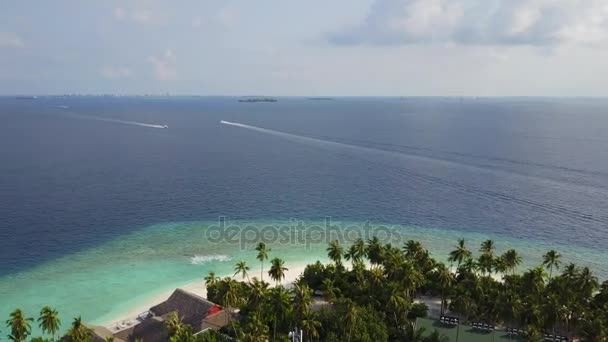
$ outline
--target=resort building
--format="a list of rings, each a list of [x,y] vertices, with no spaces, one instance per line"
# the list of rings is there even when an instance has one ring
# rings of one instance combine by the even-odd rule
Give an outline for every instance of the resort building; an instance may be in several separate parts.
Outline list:
[[[181,318],[183,323],[191,326],[195,335],[208,329],[218,330],[229,323],[231,317],[220,306],[209,301],[197,295],[181,289],[176,289],[168,299],[161,303],[153,307],[146,313],[140,315],[138,319],[139,323],[132,325],[132,326],[114,333],[113,336],[118,339],[126,341],[133,341],[140,340],[146,342],[159,342],[168,340],[167,331],[164,322],[174,311]]]

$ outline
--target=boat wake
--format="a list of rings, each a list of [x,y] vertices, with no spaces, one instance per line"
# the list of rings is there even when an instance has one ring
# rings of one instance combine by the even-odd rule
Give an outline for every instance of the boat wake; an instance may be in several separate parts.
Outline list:
[[[89,120],[105,122],[121,124],[152,128],[160,129],[164,129],[168,128],[168,125],[155,124],[124,120],[108,118],[93,116],[74,114],[65,114],[69,117],[78,119]]]
[[[226,255],[196,255],[190,258],[190,260],[191,264],[198,265],[200,265],[215,261],[222,262],[232,261],[232,258]]]
[[[599,213],[590,213],[581,208],[573,208],[568,206],[530,199],[516,196],[510,193],[497,191],[467,184],[435,176],[422,172],[418,172],[398,166],[387,163],[386,159],[380,160],[369,158],[362,158],[361,152],[365,152],[369,157],[380,154],[390,158],[387,159],[406,158],[412,160],[429,161],[446,165],[455,165],[485,172],[501,173],[519,177],[537,177],[520,175],[505,171],[488,169],[446,160],[369,147],[365,147],[356,145],[309,137],[238,123],[221,120],[222,124],[238,127],[265,133],[295,141],[306,143],[311,143],[319,147],[329,147],[329,151],[338,154],[356,158],[371,166],[382,166],[386,170],[392,170],[397,177],[405,177],[431,183],[456,190],[474,196],[490,198],[494,200],[533,208],[539,211],[568,218],[574,218],[585,221],[592,221],[608,225],[608,215],[603,211]],[[586,187],[568,183],[559,182],[550,180],[555,185],[566,185],[573,189],[586,190]]]

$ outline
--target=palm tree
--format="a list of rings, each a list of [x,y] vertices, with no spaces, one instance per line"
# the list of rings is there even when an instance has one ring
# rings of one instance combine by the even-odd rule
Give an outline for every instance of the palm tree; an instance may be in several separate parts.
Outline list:
[[[329,278],[325,278],[322,282],[323,295],[326,301],[330,303],[334,303],[337,299],[338,295],[340,291],[335,285],[333,280]]]
[[[60,329],[61,322],[58,316],[58,312],[54,309],[52,309],[48,306],[44,306],[40,312],[40,315],[38,319],[39,325],[43,332],[52,335],[52,339],[54,342],[56,332]]]
[[[367,285],[366,282],[365,275],[366,270],[365,265],[363,261],[359,260],[354,262],[353,263],[352,273],[355,275],[356,283],[356,287],[360,290],[361,290]]]
[[[353,243],[355,254],[358,260],[362,260],[365,257],[366,253],[366,246],[364,240],[361,238],[357,238]]]
[[[70,338],[72,342],[87,342],[91,339],[92,335],[92,331],[83,324],[80,316],[75,318],[70,329],[67,334]]]
[[[273,336],[273,341],[276,341],[276,335],[277,327],[279,320],[283,320],[287,317],[290,307],[291,298],[289,292],[282,286],[276,286],[272,291],[270,305],[274,323]]]
[[[545,274],[543,268],[540,266],[529,270],[522,275],[522,285],[527,290],[527,294],[538,295],[542,292],[545,286],[545,280],[544,282]]]
[[[205,283],[206,287],[215,286],[220,280],[220,278],[216,276],[215,272],[212,271],[207,274],[209,275],[205,277]]]
[[[379,237],[374,236],[374,237],[368,240],[367,242],[366,253],[369,260],[372,265],[377,265],[381,263],[382,259],[382,246],[378,238]]]
[[[305,317],[304,319],[300,321],[300,325],[302,329],[304,332],[305,336],[308,336],[310,341],[314,340],[315,338],[319,338],[319,328],[321,328],[321,323],[313,318],[311,317]]]
[[[495,265],[495,261],[492,255],[484,253],[479,256],[477,264],[478,264],[479,269],[482,273],[482,275],[489,274],[487,275],[491,274],[492,270],[493,269]]]
[[[372,267],[371,267],[368,274],[369,276],[370,283],[374,286],[379,287],[383,283],[385,279],[384,270],[381,266],[374,266]]]
[[[577,333],[584,339],[581,341],[593,341],[602,342],[606,341],[606,336],[608,336],[608,325],[605,320],[600,317],[593,317],[582,321]]]
[[[177,312],[171,312],[164,321],[165,328],[167,329],[169,338],[170,337],[177,336],[179,336],[184,329],[184,324],[182,323],[182,319],[179,317]]]
[[[451,252],[450,252],[448,260],[452,263],[457,261],[457,269],[459,268],[461,263],[466,260],[470,258],[472,254],[470,250],[465,246],[465,240],[463,239],[459,239],[458,242],[458,246],[457,244],[456,249]]]
[[[515,271],[517,267],[517,266],[521,264],[522,260],[521,256],[518,255],[517,251],[513,249],[509,249],[501,257],[505,265],[506,270],[511,271],[513,275]]]
[[[261,278],[260,278],[263,282],[263,267],[264,261],[268,259],[271,249],[267,247],[265,243],[260,241],[255,249],[258,253],[257,255],[257,259],[261,262]]]
[[[349,332],[348,333],[348,341],[350,342],[353,328],[358,322],[360,318],[359,310],[357,306],[351,301],[348,301],[346,309],[346,313],[344,317],[345,323],[345,328],[347,328]]]
[[[483,242],[482,243],[479,251],[483,254],[487,254],[488,255],[493,256],[496,248],[495,246],[495,242],[492,240],[487,240]]]
[[[409,240],[404,244],[403,251],[404,253],[407,258],[413,259],[417,259],[423,255],[425,250],[419,241]]]
[[[479,266],[477,262],[473,259],[469,257],[464,260],[457,269],[459,275],[462,273],[475,273],[478,269],[479,271]]]
[[[396,328],[399,329],[400,319],[398,318],[402,313],[406,311],[407,303],[408,303],[405,297],[403,297],[399,290],[395,289],[394,288],[389,298],[387,303],[387,307],[393,314],[395,322]]]
[[[352,260],[353,265],[356,263],[361,262],[364,256],[365,256],[366,250],[364,241],[360,238],[359,238],[355,240],[355,241],[351,246],[348,251],[345,255],[346,260]]]
[[[504,255],[501,255],[501,256],[494,258],[493,265],[493,270],[498,274],[502,274],[504,278],[507,270],[507,266],[504,257]]]
[[[268,272],[269,276],[276,282],[277,286],[281,280],[285,278],[285,272],[289,270],[284,265],[285,261],[279,258],[275,258],[271,260],[271,267],[269,271]]]
[[[27,318],[24,314],[20,309],[15,309],[10,315],[10,319],[6,321],[6,327],[11,329],[11,334],[8,336],[10,340],[17,342],[26,341],[27,337],[31,332],[31,327],[30,322],[32,322],[34,318]]]
[[[558,269],[561,263],[561,255],[554,250],[550,250],[550,251],[543,255],[543,264],[549,271],[549,278],[552,278],[552,272],[553,268]]]
[[[401,263],[400,263],[396,270],[393,274],[392,279],[396,281],[403,287],[405,294],[408,299],[412,299],[412,297],[416,290],[424,284],[425,280],[424,275],[415,268],[411,262],[406,261]]]
[[[261,281],[254,277],[252,282],[250,283],[249,288],[248,307],[253,308],[258,312],[262,309],[262,305],[264,302],[268,293],[268,283]]]
[[[249,318],[244,332],[239,340],[243,342],[264,342],[268,341],[269,334],[268,330],[268,326],[259,318],[257,314],[252,314]]]
[[[293,308],[295,312],[295,317],[297,321],[303,320],[309,313],[310,307],[313,301],[312,296],[312,290],[308,286],[304,284],[300,285],[299,284],[295,284],[292,290],[293,296]]]
[[[444,313],[444,306],[446,302],[445,295],[445,291],[452,285],[454,281],[454,277],[450,270],[442,264],[440,264],[437,273],[439,283],[442,287],[441,298],[441,315],[445,314]]]
[[[241,278],[243,279],[247,278],[247,279],[249,283],[249,277],[248,272],[250,269],[248,265],[247,265],[245,261],[240,261],[238,262],[237,262],[234,269],[235,273],[234,273],[233,277],[240,273],[241,274]]]
[[[415,324],[414,322],[410,322],[407,326],[405,332],[405,340],[409,342],[425,342],[425,339],[424,334],[426,330],[423,326],[417,329],[415,328]]]
[[[222,298],[222,302],[226,309],[226,318],[228,322],[229,320],[234,330],[235,336],[238,336],[236,329],[231,319],[228,318],[232,316],[234,308],[238,306],[240,300],[239,293],[239,283],[232,279],[228,277],[225,280],[226,286],[226,290]]]
[[[595,291],[599,288],[599,283],[597,277],[594,276],[591,271],[588,267],[583,267],[580,272],[578,276],[577,283],[578,284],[577,288],[581,295],[583,295],[586,299],[592,296]]]
[[[327,248],[328,256],[334,263],[338,268],[342,266],[342,257],[344,253],[343,249],[338,240],[334,240],[329,243],[329,245]]]

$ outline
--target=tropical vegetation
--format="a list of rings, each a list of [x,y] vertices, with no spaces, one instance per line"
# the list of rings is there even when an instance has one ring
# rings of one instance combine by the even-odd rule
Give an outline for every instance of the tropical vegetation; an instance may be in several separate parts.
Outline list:
[[[542,263],[527,270],[520,270],[523,260],[516,250],[510,249],[499,252],[493,240],[484,241],[477,249],[471,248],[464,239],[459,240],[453,250],[447,253],[447,264],[435,259],[418,241],[408,241],[401,247],[381,243],[376,237],[366,241],[359,239],[349,246],[343,246],[337,241],[330,242],[326,252],[331,262],[326,264],[319,262],[309,265],[289,290],[280,285],[286,270],[282,259],[272,257],[268,274],[275,287],[255,277],[247,282],[236,282],[231,278],[217,279],[207,283],[211,299],[227,307],[239,308],[239,315],[234,324],[239,328],[224,331],[236,339],[254,341],[282,341],[296,327],[304,332],[304,341],[444,341],[446,337],[435,331],[424,331],[415,327],[415,320],[428,314],[427,306],[418,300],[422,295],[440,298],[439,315],[459,316],[461,323],[482,321],[501,327],[510,327],[524,330],[529,341],[543,340],[545,333],[576,337],[584,341],[608,341],[608,280],[601,285],[589,268],[563,263],[560,254],[552,250],[543,255]],[[235,299],[228,303],[223,300],[229,291],[235,291],[229,297]],[[269,259],[268,252],[260,261]]]
[[[210,331],[194,335],[191,327],[185,325],[177,314],[166,318],[165,325],[172,342],[259,341],[289,341],[289,333],[302,333],[304,341],[342,341],[355,342],[390,341],[447,341],[438,331],[427,331],[415,327],[416,318],[428,316],[428,307],[418,299],[423,295],[437,298],[440,304],[437,315],[459,316],[461,324],[481,321],[503,327],[512,327],[526,331],[528,341],[542,341],[545,333],[559,334],[585,341],[608,341],[608,280],[601,283],[589,268],[563,262],[561,255],[555,251],[546,252],[538,266],[521,271],[522,257],[512,248],[501,254],[493,240],[484,241],[475,252],[462,238],[447,255],[447,264],[435,259],[418,241],[408,241],[402,246],[381,243],[376,237],[365,241],[359,239],[347,247],[334,240],[326,247],[330,263],[317,262],[306,267],[302,275],[287,289],[282,283],[288,270],[283,259],[271,257],[269,248],[261,242],[256,248],[261,272],[260,277],[250,277],[247,262],[239,261],[235,266],[233,276],[221,278],[211,271],[205,278],[208,299],[222,306],[231,323],[219,332]],[[30,339],[32,320],[19,309],[12,312],[6,323],[11,341],[53,341],[62,326],[57,311],[44,306],[37,321],[46,339]],[[63,338],[77,342],[91,340],[91,332],[77,317]],[[264,263],[268,259],[271,265],[266,273],[274,286],[264,280]]]

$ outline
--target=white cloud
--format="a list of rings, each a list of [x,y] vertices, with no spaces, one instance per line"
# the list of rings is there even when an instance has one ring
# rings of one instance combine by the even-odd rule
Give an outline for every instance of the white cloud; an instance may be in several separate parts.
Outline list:
[[[565,43],[599,43],[608,42],[608,3],[604,0],[409,0],[375,0],[364,22],[354,28],[331,34],[328,39],[337,44],[418,44],[440,42],[452,42],[460,44],[493,45],[553,45]]]
[[[133,76],[133,73],[131,69],[126,67],[117,67],[107,66],[103,68],[102,67],[101,74],[104,78],[111,79],[116,79],[129,78]]]
[[[161,17],[151,10],[147,9],[142,9],[138,8],[132,9],[127,9],[120,7],[114,8],[114,19],[121,21],[129,21],[137,24],[144,25],[154,25],[161,24],[163,21]]]
[[[167,49],[163,55],[159,56],[149,56],[147,61],[153,65],[155,78],[159,80],[172,80],[177,78],[176,59],[174,54],[171,49]]]
[[[15,48],[19,48],[24,46],[24,44],[21,38],[15,34],[11,32],[0,32],[0,48],[9,48],[11,47]]]

